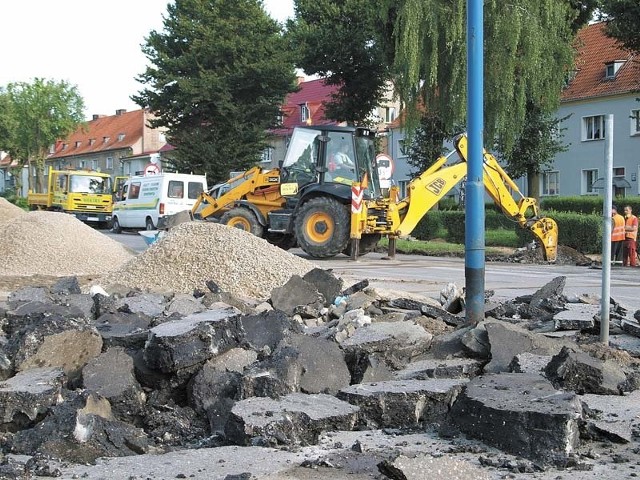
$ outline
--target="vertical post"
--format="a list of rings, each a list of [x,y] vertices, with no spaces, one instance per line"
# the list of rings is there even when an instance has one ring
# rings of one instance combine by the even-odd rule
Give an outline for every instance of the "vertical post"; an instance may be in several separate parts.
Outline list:
[[[465,189],[466,193],[465,214],[465,268],[466,294],[466,323],[474,326],[484,319],[485,244],[484,227],[485,221],[483,171],[483,22],[483,0],[467,0],[467,116],[468,150],[468,171]]]
[[[361,227],[360,223],[363,210],[363,201],[364,189],[360,182],[354,182],[351,188],[352,194],[351,217],[350,233],[351,251],[351,259],[357,261],[360,254],[360,249]]]
[[[394,235],[389,235],[388,240],[388,258],[391,259],[395,259],[396,253],[396,243],[397,237]]]
[[[609,114],[605,116],[605,158],[604,165],[605,173],[604,182],[603,221],[602,256],[602,270],[601,313],[600,341],[608,346],[609,340],[610,300],[611,253],[611,239],[612,223],[611,210],[613,198],[613,115]]]

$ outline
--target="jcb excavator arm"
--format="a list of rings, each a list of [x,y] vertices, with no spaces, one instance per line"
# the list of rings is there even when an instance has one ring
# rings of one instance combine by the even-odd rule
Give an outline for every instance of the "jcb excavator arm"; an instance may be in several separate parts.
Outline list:
[[[485,189],[488,194],[501,209],[504,214],[518,223],[523,229],[527,229],[531,232],[542,247],[545,260],[550,261],[555,261],[557,256],[558,230],[556,222],[551,218],[539,216],[539,210],[537,202],[534,198],[524,197],[515,183],[507,174],[493,155],[483,150],[483,178]],[[467,159],[467,138],[465,134],[456,139],[455,146],[461,158]],[[534,215],[526,217],[530,209]],[[518,200],[513,197],[517,194]]]
[[[467,138],[463,135],[455,139],[455,148],[461,160],[454,164],[445,166],[449,156],[442,156],[429,168],[409,183],[406,198],[396,201],[397,187],[392,188],[389,198],[372,200],[364,203],[363,210],[352,214],[352,238],[360,238],[362,234],[380,233],[396,237],[410,234],[425,214],[457,184],[467,175]],[[557,245],[558,234],[556,222],[552,219],[539,217],[536,199],[524,197],[513,180],[508,176],[494,157],[485,151],[483,165],[483,180],[486,191],[507,217],[511,218],[522,227],[531,231],[542,247],[544,258],[549,261],[556,261]],[[514,199],[510,189],[518,196],[518,200]],[[530,208],[534,216],[526,217]]]
[[[280,171],[276,169],[264,171],[259,167],[255,167],[232,178],[227,183],[232,187],[216,199],[208,192],[202,192],[191,210],[194,215],[198,214],[203,220],[218,213],[227,207],[243,200],[247,200],[261,212],[264,208],[265,212],[276,207],[281,207],[285,202],[279,192],[280,178]]]

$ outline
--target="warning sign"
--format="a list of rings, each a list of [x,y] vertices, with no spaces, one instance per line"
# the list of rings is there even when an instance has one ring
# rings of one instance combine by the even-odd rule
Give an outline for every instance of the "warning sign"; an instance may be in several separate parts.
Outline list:
[[[150,163],[146,165],[144,172],[145,175],[151,175],[158,174],[160,173],[160,169],[159,165],[152,163]]]
[[[391,181],[395,167],[393,159],[389,155],[385,154],[378,154],[376,157],[376,167],[378,172],[378,176],[380,180],[380,184],[381,188],[389,188],[391,184]]]

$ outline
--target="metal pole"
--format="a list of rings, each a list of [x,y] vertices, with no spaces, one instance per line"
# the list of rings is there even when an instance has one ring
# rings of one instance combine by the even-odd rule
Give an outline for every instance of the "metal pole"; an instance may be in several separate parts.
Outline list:
[[[465,189],[466,193],[465,214],[465,269],[466,291],[466,323],[474,326],[484,319],[485,243],[484,228],[485,222],[483,173],[483,6],[483,0],[467,0],[467,92],[468,171]]]
[[[613,115],[609,114],[605,116],[605,159],[604,166],[605,172],[604,183],[603,222],[602,257],[602,272],[601,315],[600,341],[608,346],[609,340],[610,302],[611,251],[611,239],[612,223],[611,210],[613,198]]]

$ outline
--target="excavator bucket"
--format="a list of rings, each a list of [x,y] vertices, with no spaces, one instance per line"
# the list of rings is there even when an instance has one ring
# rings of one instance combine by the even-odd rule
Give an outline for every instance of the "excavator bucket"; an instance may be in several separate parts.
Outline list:
[[[542,248],[543,256],[546,261],[555,262],[557,257],[558,235],[558,228],[556,223],[552,218],[542,217],[544,218],[531,219],[532,223],[528,225],[529,230],[531,231]]]

